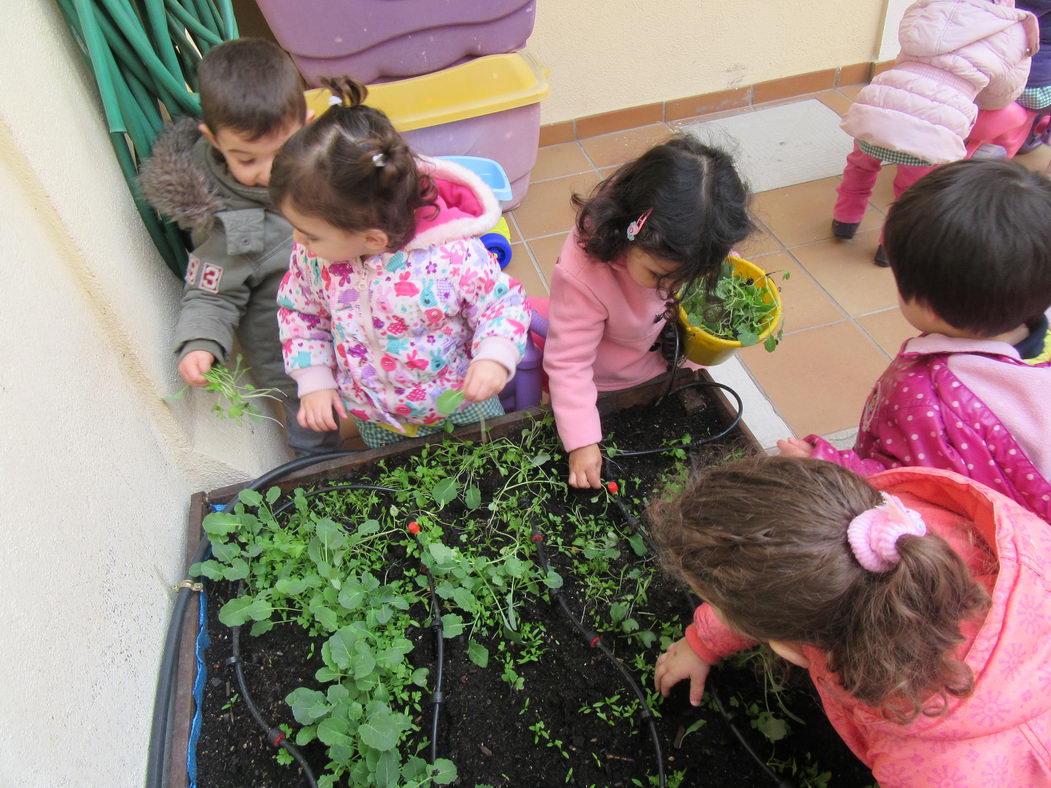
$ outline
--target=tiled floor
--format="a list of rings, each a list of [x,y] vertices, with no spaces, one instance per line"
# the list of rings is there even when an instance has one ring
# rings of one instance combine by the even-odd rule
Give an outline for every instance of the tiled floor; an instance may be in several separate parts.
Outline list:
[[[872,263],[882,221],[892,198],[893,167],[884,167],[863,225],[854,241],[842,242],[831,239],[830,222],[838,177],[825,178],[756,194],[752,209],[762,231],[739,250],[767,271],[790,271],[792,276],[782,283],[785,337],[774,354],[759,347],[747,348],[739,354],[744,375],[732,367],[712,369],[715,378],[733,379],[735,387],[748,387],[745,418],[765,446],[785,432],[828,435],[848,445],[870,387],[889,362],[902,341],[915,333],[899,314],[892,274]],[[698,121],[693,117],[541,148],[526,201],[512,213],[514,256],[507,270],[533,295],[548,295],[548,278],[575,215],[569,201],[573,192],[586,192],[620,165],[684,124]],[[787,100],[798,101],[816,98],[842,115],[861,86],[849,86]],[[1042,171],[1051,156],[1051,148],[1045,147],[1018,160]],[[727,113],[750,112],[765,108],[761,105]]]

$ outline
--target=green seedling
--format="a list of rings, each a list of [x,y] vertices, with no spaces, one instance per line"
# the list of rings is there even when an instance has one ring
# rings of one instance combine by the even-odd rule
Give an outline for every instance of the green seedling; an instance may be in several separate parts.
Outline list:
[[[766,274],[758,280],[743,276],[734,270],[728,260],[723,262],[719,278],[713,290],[709,292],[699,283],[684,295],[681,304],[690,324],[698,327],[718,338],[739,341],[743,347],[757,344],[770,316],[777,308],[776,302],[771,298],[764,283],[772,274]],[[783,330],[765,339],[764,346],[771,353],[780,341]],[[791,272],[783,272],[782,279],[788,279]]]
[[[436,410],[440,413],[447,416],[451,415],[458,410],[464,399],[462,391],[455,389],[447,389],[439,395],[436,401]]]
[[[233,369],[217,364],[202,375],[208,383],[202,389],[218,394],[217,400],[211,410],[216,417],[238,421],[267,419],[278,424],[277,420],[264,414],[259,404],[263,400],[279,401],[282,392],[272,388],[260,389],[247,382],[245,378],[249,368],[241,368],[242,356],[237,356]],[[190,387],[186,386],[177,393],[165,399],[172,401],[183,398]]]

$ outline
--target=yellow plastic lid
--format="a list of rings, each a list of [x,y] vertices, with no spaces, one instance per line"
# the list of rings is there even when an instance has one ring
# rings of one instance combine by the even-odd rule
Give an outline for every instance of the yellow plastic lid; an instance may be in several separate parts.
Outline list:
[[[444,124],[534,104],[546,97],[549,91],[548,72],[529,52],[519,52],[481,57],[456,66],[413,78],[367,86],[369,90],[366,104],[385,112],[398,130],[402,132]],[[328,108],[329,91],[324,88],[307,91],[307,104],[319,116]]]

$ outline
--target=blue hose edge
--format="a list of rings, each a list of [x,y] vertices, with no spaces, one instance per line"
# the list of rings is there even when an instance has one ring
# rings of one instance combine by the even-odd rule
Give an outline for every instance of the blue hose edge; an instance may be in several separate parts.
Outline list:
[[[203,589],[199,594],[198,632],[195,642],[195,654],[196,668],[192,694],[195,706],[194,715],[191,722],[187,751],[187,775],[190,788],[197,788],[197,747],[202,728],[203,706],[203,697],[207,676],[207,665],[204,658],[210,642],[207,630],[207,593]]]

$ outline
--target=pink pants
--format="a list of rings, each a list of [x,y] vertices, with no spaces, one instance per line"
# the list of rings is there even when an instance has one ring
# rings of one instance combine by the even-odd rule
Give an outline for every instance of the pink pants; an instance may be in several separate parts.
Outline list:
[[[833,218],[842,222],[853,223],[862,221],[870,197],[881,169],[881,161],[877,158],[862,152],[855,142],[854,150],[848,155],[841,183],[837,190],[839,195],[833,211]],[[893,184],[894,197],[896,201],[916,181],[936,167],[932,166],[915,166],[898,164]]]

